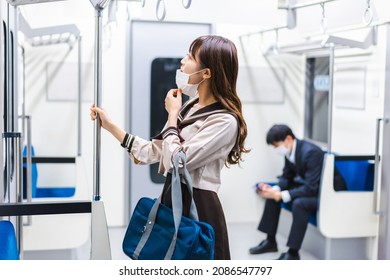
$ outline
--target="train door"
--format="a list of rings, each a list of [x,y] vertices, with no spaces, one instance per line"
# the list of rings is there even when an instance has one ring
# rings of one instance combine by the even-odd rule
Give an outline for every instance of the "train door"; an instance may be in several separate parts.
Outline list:
[[[128,131],[145,139],[149,139],[162,129],[166,119],[166,115],[163,101],[168,90],[175,87],[175,70],[180,67],[180,60],[188,51],[190,44],[197,36],[211,34],[211,24],[205,24],[141,21],[130,21],[129,48],[130,52],[128,56],[130,77],[127,87],[128,95],[128,101],[126,106],[128,113]],[[129,188],[126,202],[129,206],[129,214],[141,196],[157,197],[161,193],[164,178],[158,174],[156,164],[149,167],[126,163],[131,166],[125,170],[130,170],[126,176]]]

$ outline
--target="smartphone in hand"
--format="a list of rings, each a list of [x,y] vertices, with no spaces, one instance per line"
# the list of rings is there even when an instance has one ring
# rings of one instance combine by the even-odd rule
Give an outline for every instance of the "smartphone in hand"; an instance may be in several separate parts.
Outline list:
[[[259,193],[259,191],[263,191],[264,189],[265,184],[263,183],[258,183],[255,185],[256,191],[256,193]]]

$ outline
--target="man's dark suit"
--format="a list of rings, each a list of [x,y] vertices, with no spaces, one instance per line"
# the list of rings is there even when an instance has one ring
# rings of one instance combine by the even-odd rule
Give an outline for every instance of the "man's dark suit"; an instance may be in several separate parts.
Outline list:
[[[300,250],[308,224],[309,214],[317,212],[318,204],[318,194],[324,155],[323,151],[315,145],[307,141],[296,139],[295,159],[295,163],[290,162],[286,157],[283,173],[279,178],[279,184],[281,191],[288,190],[291,197],[290,205],[292,210],[293,220],[288,239],[287,246],[293,249]],[[262,218],[258,227],[258,230],[274,236],[276,235],[281,208],[281,203],[267,198]]]

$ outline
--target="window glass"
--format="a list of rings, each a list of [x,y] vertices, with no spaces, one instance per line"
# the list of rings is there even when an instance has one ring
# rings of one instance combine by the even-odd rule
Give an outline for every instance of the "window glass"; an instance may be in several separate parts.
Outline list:
[[[329,91],[329,57],[317,57],[313,58],[308,58],[306,62],[306,80],[305,125],[305,137],[314,141],[326,144],[328,135],[328,113]]]

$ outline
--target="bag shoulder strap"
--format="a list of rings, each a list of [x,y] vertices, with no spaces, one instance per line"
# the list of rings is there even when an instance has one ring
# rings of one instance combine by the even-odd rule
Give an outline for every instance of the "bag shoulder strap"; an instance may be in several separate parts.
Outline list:
[[[172,175],[172,188],[171,192],[172,206],[175,228],[175,232],[172,241],[166,254],[165,259],[171,259],[173,255],[176,243],[178,231],[181,222],[183,205],[182,198],[181,181],[179,171],[179,166],[181,162],[182,166],[182,175],[188,189],[189,194],[191,199],[190,212],[189,216],[194,220],[199,221],[198,215],[194,199],[193,198],[193,186],[191,178],[186,166],[186,157],[185,152],[181,150],[175,155],[173,168]]]
[[[168,260],[172,258],[174,251],[176,243],[178,231],[180,224],[182,216],[182,207],[183,209],[182,200],[181,181],[180,179],[179,168],[180,162],[183,167],[182,169],[183,177],[186,183],[189,192],[191,197],[190,216],[193,220],[199,221],[195,203],[193,199],[193,186],[191,178],[186,166],[186,159],[184,151],[180,151],[175,155],[172,176],[172,188],[171,192],[172,198],[172,208],[175,230],[172,240],[165,256],[164,259]],[[162,199],[162,195],[160,195],[153,205],[149,213],[145,227],[144,231],[138,244],[135,250],[132,257],[134,259],[138,259],[139,255],[141,252],[151,234],[157,215],[160,204]]]

